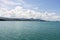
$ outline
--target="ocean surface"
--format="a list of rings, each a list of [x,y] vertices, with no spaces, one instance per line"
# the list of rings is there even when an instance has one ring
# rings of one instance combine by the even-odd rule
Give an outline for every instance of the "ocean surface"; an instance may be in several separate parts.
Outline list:
[[[0,40],[60,40],[60,22],[46,22],[32,21],[0,21]]]

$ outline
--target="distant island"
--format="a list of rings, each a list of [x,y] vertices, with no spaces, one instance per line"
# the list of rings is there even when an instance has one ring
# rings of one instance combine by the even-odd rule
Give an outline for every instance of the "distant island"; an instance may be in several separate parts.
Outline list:
[[[0,21],[41,21],[45,22],[46,20],[39,19],[35,19],[31,18],[30,19],[26,18],[10,18],[4,17],[0,17]]]

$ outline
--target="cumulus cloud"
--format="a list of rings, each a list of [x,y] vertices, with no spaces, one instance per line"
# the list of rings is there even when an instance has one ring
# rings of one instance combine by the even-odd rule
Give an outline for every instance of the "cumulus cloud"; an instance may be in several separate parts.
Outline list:
[[[17,3],[11,0],[0,0],[0,2],[1,2],[6,5],[21,5],[22,0],[19,1],[21,2]]]
[[[36,10],[37,8],[35,5],[29,4],[24,0],[0,0],[0,7],[4,7],[9,9],[13,8],[17,6],[23,6],[25,8],[29,8],[34,9],[34,6]]]
[[[25,2],[22,0],[0,0],[0,7],[4,7],[10,9],[11,9],[17,6],[21,6],[25,5]]]
[[[5,8],[0,7],[0,15],[1,17],[5,17],[16,18],[29,18],[40,19],[52,21],[60,21],[60,16],[56,15],[56,13],[54,12],[46,12],[48,11],[41,13],[43,12],[39,12],[34,10],[28,9],[24,9],[23,7],[19,6],[18,6],[13,9],[9,10]]]

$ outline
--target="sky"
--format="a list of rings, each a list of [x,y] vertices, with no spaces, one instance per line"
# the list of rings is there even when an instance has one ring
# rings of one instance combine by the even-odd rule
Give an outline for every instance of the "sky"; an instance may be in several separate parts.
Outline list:
[[[0,0],[0,17],[4,17],[17,18],[28,18],[41,19],[51,21],[60,21],[60,0]]]

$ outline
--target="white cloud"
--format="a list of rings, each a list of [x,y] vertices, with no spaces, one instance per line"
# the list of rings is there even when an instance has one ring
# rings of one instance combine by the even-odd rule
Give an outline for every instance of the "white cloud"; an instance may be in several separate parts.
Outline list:
[[[21,3],[17,3],[11,0],[0,0],[0,2],[1,2],[6,5],[21,5]]]
[[[5,8],[0,8],[0,16],[5,17],[10,17],[14,18],[12,17],[17,18],[29,18],[42,19],[52,21],[60,21],[60,16],[56,15],[56,13],[52,12],[46,12],[42,13],[37,11],[28,9],[24,9],[23,7],[19,6],[18,6],[13,9],[9,10]]]
[[[33,5],[27,3],[26,1],[22,0],[0,0],[0,7],[4,7],[9,9],[13,8],[17,6],[23,6],[25,8],[29,8],[34,9],[34,6],[36,10],[37,8],[38,10],[38,8]]]
[[[13,0],[0,0],[0,7],[5,7],[3,8],[11,9],[17,6],[21,6],[26,3],[22,0],[15,0],[17,1]]]

